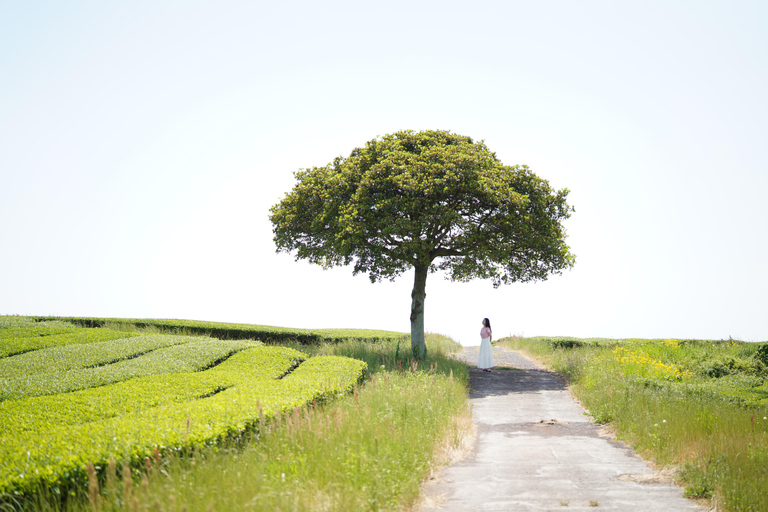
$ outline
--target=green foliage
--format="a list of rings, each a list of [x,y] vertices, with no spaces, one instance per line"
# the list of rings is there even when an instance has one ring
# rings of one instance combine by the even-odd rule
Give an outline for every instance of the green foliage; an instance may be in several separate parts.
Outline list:
[[[88,345],[84,350],[79,344],[55,349],[46,349],[0,361],[14,363],[16,359],[32,359],[12,366],[10,370],[24,375],[0,381],[0,400],[6,399],[53,394],[106,385],[140,376],[200,371],[216,364],[239,350],[256,345],[252,342],[163,335],[152,335],[129,339],[137,345],[126,345],[125,339]],[[46,361],[50,361],[50,371],[45,371]],[[25,368],[30,368],[29,374],[25,374]]]
[[[761,362],[768,368],[768,343],[764,343],[760,345],[760,346],[754,354],[754,358]]]
[[[134,338],[125,338],[93,343],[86,347],[81,344],[72,344],[51,347],[0,359],[0,378],[11,378],[43,373],[49,373],[100,366],[136,357],[140,355],[160,348],[191,341],[198,338],[163,335],[151,335]]]
[[[568,349],[580,347],[584,345],[583,342],[574,338],[555,338],[550,340],[550,345],[555,349]]]
[[[434,130],[420,132],[402,131],[371,140],[345,158],[340,157],[325,166],[299,170],[295,175],[297,182],[292,191],[270,210],[275,243],[278,251],[295,252],[297,258],[324,266],[353,265],[353,273],[367,273],[372,282],[395,278],[410,268],[415,269],[411,322],[412,345],[418,346],[418,356],[423,357],[423,311],[427,273],[443,270],[451,280],[490,279],[495,285],[542,280],[574,265],[574,258],[565,242],[566,235],[562,223],[574,211],[566,202],[568,190],[555,190],[524,166],[504,166],[482,142],[445,131]]]
[[[201,336],[206,336],[221,339],[259,340],[265,343],[275,343],[298,342],[302,344],[333,343],[352,338],[358,338],[373,342],[392,339],[403,338],[405,334],[391,331],[356,329],[304,329],[245,324],[240,324],[187,320],[98,318],[92,317],[56,317],[61,320],[85,327],[97,327],[108,326],[112,329],[125,329],[138,330],[147,329],[175,334]],[[54,317],[33,317],[39,320],[48,320]]]
[[[17,337],[8,339],[0,338],[0,344],[2,347],[2,354],[0,357],[23,354],[41,349],[78,344],[79,345],[90,343],[95,343],[112,340],[125,339],[139,336],[139,333],[120,332],[107,329],[79,329],[75,332],[39,337]]]
[[[765,365],[757,359],[747,360],[738,357],[728,356],[720,356],[708,360],[702,361],[697,372],[704,376],[714,378],[719,378],[728,375],[742,374],[753,375],[761,375],[765,373]]]
[[[52,321],[40,322],[31,317],[13,316],[0,316],[0,337],[41,337],[59,334],[74,332],[78,330],[76,326],[65,322],[53,320]]]
[[[79,328],[69,323],[58,321],[50,321],[36,322],[32,317],[0,316],[0,358],[23,353],[43,348],[73,344],[93,343],[108,340],[138,336],[138,333],[120,332],[107,329],[85,329]]]
[[[565,241],[565,233],[560,222],[569,217],[572,210],[566,203],[567,189],[556,192],[524,166],[504,166],[483,143],[444,131],[402,131],[370,141],[364,147],[355,149],[348,158],[338,158],[328,166],[301,170],[296,175],[298,183],[282,201],[271,209],[277,250],[296,251],[297,257],[326,266],[354,263],[354,273],[367,272],[373,281],[397,276],[411,267],[431,265],[435,258],[444,258],[438,265],[452,278],[463,282],[473,277],[490,278],[496,284],[545,278],[551,272],[558,272],[574,263]]]

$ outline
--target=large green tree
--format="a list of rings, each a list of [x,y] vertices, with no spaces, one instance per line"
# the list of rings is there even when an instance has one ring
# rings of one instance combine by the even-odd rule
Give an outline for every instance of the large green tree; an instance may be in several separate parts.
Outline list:
[[[411,314],[411,341],[414,354],[421,358],[425,354],[424,329],[424,306],[427,275],[441,269],[451,280],[466,281],[475,278],[491,279],[494,285],[542,280],[574,265],[574,258],[565,242],[566,236],[562,223],[574,209],[566,203],[567,189],[556,191],[524,166],[504,166],[482,142],[445,131],[403,131],[377,138],[354,150],[347,158],[339,157],[326,166],[299,170],[295,175],[298,183],[270,212],[277,251],[295,252],[297,258],[324,266],[353,265],[353,274],[367,273],[372,282],[395,278],[410,268],[414,269]]]

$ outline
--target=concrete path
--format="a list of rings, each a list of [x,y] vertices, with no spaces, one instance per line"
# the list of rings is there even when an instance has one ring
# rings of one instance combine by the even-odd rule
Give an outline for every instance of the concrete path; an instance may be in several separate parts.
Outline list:
[[[682,497],[682,489],[666,482],[627,446],[601,435],[601,427],[589,421],[583,410],[571,397],[563,381],[557,374],[545,371],[534,362],[517,353],[494,347],[495,366],[508,366],[522,369],[495,369],[490,373],[476,369],[478,347],[467,347],[459,357],[470,365],[470,400],[477,429],[477,442],[473,453],[463,460],[444,469],[437,478],[425,486],[426,510],[459,511],[550,511],[601,510],[642,512],[659,511],[667,512],[701,510],[695,503]]]

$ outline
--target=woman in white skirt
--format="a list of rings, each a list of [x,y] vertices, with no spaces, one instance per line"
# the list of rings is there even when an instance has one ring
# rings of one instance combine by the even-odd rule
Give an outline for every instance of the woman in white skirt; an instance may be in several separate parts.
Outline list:
[[[491,341],[492,339],[492,333],[490,323],[488,318],[484,318],[482,322],[483,326],[480,332],[481,338],[481,343],[479,351],[478,368],[483,369],[483,371],[490,372],[490,368],[493,367],[493,358]]]

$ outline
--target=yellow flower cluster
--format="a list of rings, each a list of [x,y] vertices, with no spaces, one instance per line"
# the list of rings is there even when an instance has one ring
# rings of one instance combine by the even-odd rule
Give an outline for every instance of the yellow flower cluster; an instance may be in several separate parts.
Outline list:
[[[682,369],[677,365],[673,363],[665,363],[659,360],[654,359],[642,350],[630,350],[627,348],[618,346],[613,349],[614,360],[619,363],[632,373],[636,373],[643,376],[679,380],[685,377],[691,377],[695,375],[692,372]],[[664,340],[665,345],[670,346],[677,346],[676,340]]]

